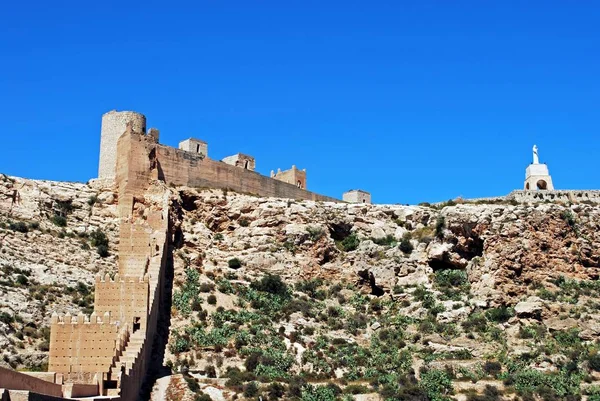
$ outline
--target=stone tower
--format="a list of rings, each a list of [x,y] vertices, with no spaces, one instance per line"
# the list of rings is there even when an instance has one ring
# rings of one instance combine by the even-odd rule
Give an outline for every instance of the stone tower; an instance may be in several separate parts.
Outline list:
[[[113,110],[106,113],[102,116],[100,154],[98,175],[98,179],[114,180],[115,176],[117,149],[117,142],[119,137],[125,132],[127,123],[131,123],[132,127],[135,132],[146,132],[146,117],[142,114],[131,111],[119,111]]]
[[[371,204],[371,194],[368,192],[359,189],[357,190],[349,190],[343,194],[343,201],[351,203],[362,203]]]
[[[528,166],[526,170],[526,177],[524,187],[525,190],[554,190],[552,181],[547,165],[539,162],[538,149],[535,144],[533,147],[533,163]]]

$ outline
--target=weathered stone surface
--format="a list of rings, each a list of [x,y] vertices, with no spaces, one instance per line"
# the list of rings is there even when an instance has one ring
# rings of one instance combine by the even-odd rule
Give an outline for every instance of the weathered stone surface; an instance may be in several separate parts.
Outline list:
[[[523,318],[531,318],[540,319],[543,308],[543,304],[542,300],[537,297],[529,297],[526,301],[522,301],[515,305],[515,312],[518,317]]]

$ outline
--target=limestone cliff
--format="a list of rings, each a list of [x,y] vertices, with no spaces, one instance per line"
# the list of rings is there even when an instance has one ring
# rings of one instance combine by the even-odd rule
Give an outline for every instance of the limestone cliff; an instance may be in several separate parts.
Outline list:
[[[547,399],[593,390],[600,370],[596,341],[600,332],[598,305],[600,261],[600,206],[593,204],[457,204],[430,206],[362,205],[261,198],[224,191],[174,188],[172,198],[174,282],[168,351],[164,362],[183,377],[174,375],[171,386],[162,379],[156,394],[183,399],[201,391],[215,399],[235,396],[283,398],[351,395],[403,399],[472,399],[502,392],[491,399],[512,399],[532,394]],[[115,254],[118,247],[117,194],[108,189],[95,189],[87,185],[27,180],[0,176],[0,314],[0,329],[4,363],[15,368],[36,367],[44,363],[44,332],[52,310],[75,313],[87,306],[95,272],[116,271]],[[101,256],[95,238],[98,230],[106,235],[109,256]]]

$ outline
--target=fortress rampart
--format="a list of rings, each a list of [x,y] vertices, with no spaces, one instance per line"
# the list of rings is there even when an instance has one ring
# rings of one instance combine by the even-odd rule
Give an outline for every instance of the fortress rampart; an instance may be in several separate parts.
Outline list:
[[[64,374],[67,378],[77,378],[77,374],[88,373],[101,373],[108,370],[114,361],[115,351],[121,350],[127,337],[127,330],[119,332],[119,321],[112,321],[108,312],[101,318],[94,313],[89,316],[82,315],[74,316],[69,315],[61,316],[54,314],[51,321],[50,349],[49,370],[58,373]]]
[[[593,203],[600,203],[600,190],[542,190],[534,191],[518,190],[510,193],[506,198],[510,200],[514,199],[518,202],[533,202],[558,201],[576,203],[590,202]]]
[[[231,189],[238,192],[255,194],[260,196],[322,201],[340,202],[337,199],[314,193],[289,183],[265,176],[253,171],[207,158],[202,155],[162,145],[156,145],[156,152],[159,176],[157,178],[173,185],[184,186]]]
[[[198,139],[191,138],[181,142],[178,149],[158,143],[159,135],[158,130],[151,128],[146,136],[146,118],[139,113],[110,111],[103,116],[102,120],[99,174],[97,178],[109,181],[123,173],[120,169],[135,165],[150,169],[157,168],[157,175],[153,178],[163,181],[168,185],[229,189],[237,192],[253,194],[265,197],[275,197],[308,200],[340,202],[338,199],[306,191],[306,171],[297,169],[294,165],[290,170],[271,174],[270,178],[254,171],[255,161],[253,157],[239,153],[219,161],[208,158],[208,144]],[[140,137],[130,137],[119,144],[128,123],[132,132],[141,133]],[[126,163],[124,154],[133,159]]]

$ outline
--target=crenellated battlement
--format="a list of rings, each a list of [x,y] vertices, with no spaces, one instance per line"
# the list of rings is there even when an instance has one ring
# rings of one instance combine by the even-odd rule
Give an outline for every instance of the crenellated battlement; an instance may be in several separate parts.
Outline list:
[[[104,325],[109,324],[118,324],[121,322],[113,318],[111,321],[111,316],[110,312],[105,312],[104,314],[100,315],[94,312],[88,315],[81,313],[77,315],[71,315],[68,311],[65,315],[60,315],[53,311],[51,318],[51,325],[62,324],[73,324],[71,325],[80,324],[100,324]]]
[[[95,283],[108,283],[115,284],[128,282],[129,283],[135,282],[140,283],[148,283],[150,279],[150,275],[147,273],[140,277],[128,276],[121,277],[120,273],[116,273],[112,278],[108,273],[104,274],[106,275],[96,274],[95,279]]]

